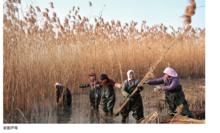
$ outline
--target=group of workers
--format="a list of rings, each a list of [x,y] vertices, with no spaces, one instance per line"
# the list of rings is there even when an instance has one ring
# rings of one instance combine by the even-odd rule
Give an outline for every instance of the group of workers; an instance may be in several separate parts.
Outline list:
[[[165,100],[168,105],[168,114],[172,116],[178,113],[178,114],[190,117],[192,117],[192,113],[190,112],[188,104],[185,98],[185,96],[176,71],[172,67],[168,67],[163,71],[164,75],[161,77],[144,81],[144,84],[139,84],[140,81],[135,77],[135,73],[132,69],[127,72],[127,79],[123,83],[120,88],[125,101],[129,96],[129,101],[120,113],[122,117],[121,123],[127,123],[128,121],[129,113],[132,112],[132,115],[136,121],[136,122],[140,122],[144,117],[144,109],[142,97],[140,93],[144,88],[143,85],[146,84],[151,85],[155,85],[154,91],[165,91]],[[89,79],[89,83],[84,83],[79,85],[80,88],[90,88],[89,99],[90,97],[90,103],[91,109],[98,110],[101,102],[102,106],[102,109],[106,116],[113,116],[113,112],[115,104],[116,98],[115,90],[114,90],[116,86],[116,82],[109,78],[107,74],[101,74],[97,80],[97,74],[93,72],[88,75]],[[131,96],[131,95],[135,88],[139,89],[135,94]]]

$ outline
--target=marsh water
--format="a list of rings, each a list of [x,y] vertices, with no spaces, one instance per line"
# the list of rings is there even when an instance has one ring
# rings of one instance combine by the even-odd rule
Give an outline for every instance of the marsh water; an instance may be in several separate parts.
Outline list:
[[[73,93],[72,100],[72,106],[69,108],[57,107],[56,105],[50,106],[47,108],[42,109],[40,112],[32,112],[27,119],[28,123],[121,123],[121,117],[120,115],[116,117],[110,118],[112,117],[105,117],[103,112],[102,109],[102,105],[100,105],[99,110],[95,110],[91,109],[89,99],[89,90],[84,89],[79,92],[81,93]],[[167,117],[167,106],[165,103],[164,93],[157,93],[153,92],[153,87],[147,86],[145,86],[145,88],[141,93],[143,101],[144,107],[144,115],[146,116],[150,113],[155,111],[159,113],[159,117],[157,121],[155,121],[155,123],[160,122],[166,117]],[[188,96],[187,95],[191,95],[191,94],[187,92],[191,92],[194,93],[192,88],[197,88],[200,86],[204,86],[204,80],[184,80],[181,82],[184,88],[184,91],[186,91],[186,98]],[[123,100],[123,98],[121,94],[120,89],[115,89],[116,95],[116,101],[114,109],[115,112],[118,107]],[[204,105],[192,105],[194,103],[190,103],[191,101],[188,102],[193,106],[198,106],[196,110],[191,110],[194,111],[198,111],[203,113],[197,118],[204,119],[205,115],[204,109]],[[136,121],[132,116],[132,112],[130,112],[128,123],[136,123]],[[202,100],[197,98],[201,98],[201,96],[196,96],[200,94],[193,94],[193,100],[198,102]],[[24,123],[21,118],[21,120],[19,121],[15,121],[19,123]]]

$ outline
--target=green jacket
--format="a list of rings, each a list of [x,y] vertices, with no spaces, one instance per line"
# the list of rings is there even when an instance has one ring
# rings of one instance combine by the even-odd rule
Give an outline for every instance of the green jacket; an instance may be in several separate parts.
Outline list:
[[[124,82],[121,90],[122,94],[124,97],[128,97],[133,91],[137,86],[139,84],[139,80],[129,80],[131,81],[125,80]],[[134,97],[135,97],[139,95],[139,92],[136,92],[138,93],[133,96]],[[142,88],[144,87],[140,87],[140,90],[144,89]]]
[[[107,113],[109,112],[112,113],[113,111],[113,110],[115,103],[115,92],[113,86],[109,85],[104,85],[106,86],[102,86],[102,99],[103,111]]]

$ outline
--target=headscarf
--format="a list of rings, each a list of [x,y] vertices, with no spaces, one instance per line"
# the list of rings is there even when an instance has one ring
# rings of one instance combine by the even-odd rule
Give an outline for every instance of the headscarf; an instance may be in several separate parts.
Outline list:
[[[134,73],[134,70],[129,70],[128,69],[127,74],[128,81],[131,80],[129,75],[131,74],[129,73]]]
[[[166,67],[163,72],[163,73],[168,75],[172,77],[178,77],[178,75],[176,71],[172,68],[170,67]]]

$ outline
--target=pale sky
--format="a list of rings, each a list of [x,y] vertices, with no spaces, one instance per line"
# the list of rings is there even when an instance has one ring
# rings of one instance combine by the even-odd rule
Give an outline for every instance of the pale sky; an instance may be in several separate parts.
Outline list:
[[[102,10],[102,17],[106,20],[119,20],[122,22],[130,22],[133,20],[140,23],[145,19],[149,25],[158,24],[162,23],[168,26],[171,25],[175,27],[182,27],[182,20],[180,17],[184,12],[185,8],[188,3],[188,0],[90,0],[93,4],[93,6],[89,8],[89,0],[26,0],[22,0],[22,7],[25,8],[30,4],[39,6],[44,9],[44,8],[49,7],[49,1],[53,1],[55,8],[55,10],[61,20],[68,14],[69,10],[71,10],[73,6],[80,6],[80,14],[87,17],[92,18],[99,15]],[[192,18],[192,25],[195,27],[205,28],[205,0],[196,0],[197,7],[196,13]]]

